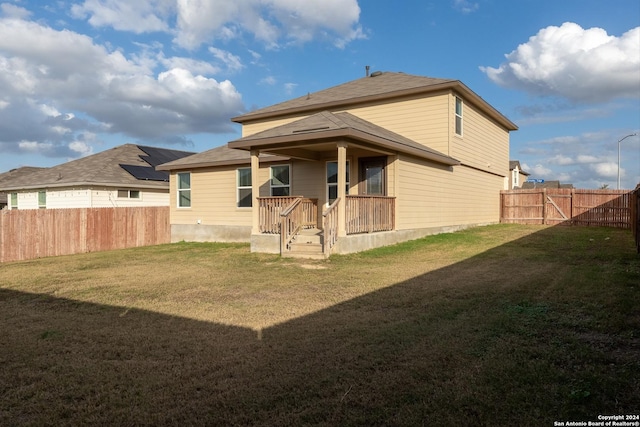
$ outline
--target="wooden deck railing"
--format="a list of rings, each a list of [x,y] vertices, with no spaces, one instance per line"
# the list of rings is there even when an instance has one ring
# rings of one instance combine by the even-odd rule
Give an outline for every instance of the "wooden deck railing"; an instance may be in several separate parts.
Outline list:
[[[280,214],[283,210],[297,199],[300,198],[297,196],[286,196],[282,197],[258,197],[259,211],[259,227],[260,233],[271,234],[278,234],[280,231]]]
[[[281,250],[285,251],[290,249],[290,244],[297,234],[304,228],[312,228],[317,226],[317,199],[307,199],[301,197],[297,198],[287,207],[280,213],[280,222]]]
[[[338,218],[338,205],[340,202],[340,198],[337,198],[328,208],[323,214],[324,245],[323,249],[325,256],[329,256],[337,240]]]
[[[395,197],[377,196],[350,195],[346,197],[346,234],[368,233],[394,230],[395,226]]]

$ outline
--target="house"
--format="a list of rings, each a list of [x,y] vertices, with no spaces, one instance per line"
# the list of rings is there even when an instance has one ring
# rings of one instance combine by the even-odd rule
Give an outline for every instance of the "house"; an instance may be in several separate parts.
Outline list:
[[[570,189],[574,188],[572,184],[562,184],[557,180],[546,180],[543,182],[524,182],[521,187],[521,189],[536,189],[540,188],[561,189]]]
[[[19,177],[24,175],[33,173],[35,171],[40,170],[43,168],[26,166],[13,169],[7,172],[0,173],[0,188],[3,183],[15,178]],[[0,210],[8,208],[8,198],[7,193],[0,192]]]
[[[528,178],[530,174],[522,170],[519,160],[510,160],[509,163],[510,177],[509,186],[508,190],[520,188],[524,184]]]
[[[169,204],[169,176],[167,172],[155,171],[154,166],[194,154],[195,153],[129,144],[125,144],[96,154],[51,167],[32,170],[21,173],[9,174],[7,178],[0,181],[0,191],[9,194],[8,209],[65,208],[117,207],[132,206],[165,206]]]
[[[509,177],[509,133],[518,127],[460,81],[425,77],[389,72],[375,72],[369,76],[251,112],[231,119],[242,126],[242,137],[224,146],[158,166],[158,170],[170,171],[171,240],[226,241],[251,241],[251,251],[290,254],[297,251],[330,253],[350,253],[471,226],[499,222],[499,192],[506,187]]]

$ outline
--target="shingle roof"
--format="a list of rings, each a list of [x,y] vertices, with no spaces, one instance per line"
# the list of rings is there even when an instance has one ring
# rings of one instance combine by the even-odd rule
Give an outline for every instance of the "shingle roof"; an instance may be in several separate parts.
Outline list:
[[[226,144],[200,153],[195,154],[170,162],[157,166],[157,170],[165,171],[216,166],[244,164],[250,163],[250,153],[242,150],[231,149]],[[261,153],[260,158],[261,161],[276,161],[287,160],[289,157],[285,157],[270,155],[265,153]]]
[[[517,160],[510,160],[509,163],[509,170],[513,170],[517,167],[516,166],[518,167],[520,171],[519,173],[523,175],[527,176],[531,175],[527,172],[523,171],[519,161]]]
[[[102,152],[55,166],[12,178],[0,183],[0,190],[13,190],[92,185],[118,186],[128,188],[168,188],[168,174],[162,172],[163,176],[159,177],[152,166],[160,162],[179,158],[194,154],[189,152],[128,144],[124,144]],[[135,173],[140,179],[127,172],[123,166],[134,166],[130,170]]]
[[[451,165],[460,164],[456,159],[418,143],[410,139],[367,121],[347,112],[333,113],[324,111],[308,117],[254,134],[248,136],[229,143],[229,147],[233,148],[248,149],[252,147],[268,146],[273,147],[278,144],[284,145],[293,142],[313,144],[315,142],[324,142],[328,140],[351,139],[372,145],[380,146],[396,151],[410,154]]]
[[[458,80],[435,78],[392,72],[382,72],[358,79],[297,98],[263,108],[262,108],[231,119],[236,122],[241,123],[288,115],[316,112],[324,110],[336,110],[360,103],[414,94],[447,90],[454,90],[463,94],[467,100],[477,104],[497,121],[510,130],[516,130],[517,126],[496,110],[489,104]]]
[[[549,188],[551,189],[568,188],[570,189],[573,188],[573,184],[562,184],[557,180],[548,180],[542,183],[526,182],[522,184],[521,189]]]
[[[3,185],[1,184],[17,177],[23,176],[27,174],[30,174],[43,169],[44,168],[36,167],[25,166],[19,168],[13,169],[7,172],[0,173],[0,187]],[[6,193],[0,191],[0,205],[6,205],[8,200]]]

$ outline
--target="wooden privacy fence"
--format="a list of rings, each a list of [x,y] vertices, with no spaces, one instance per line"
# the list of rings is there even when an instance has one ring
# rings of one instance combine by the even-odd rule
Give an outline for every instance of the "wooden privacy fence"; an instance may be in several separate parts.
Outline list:
[[[8,210],[0,211],[0,262],[18,261],[42,257],[73,254],[169,243],[170,235],[169,207],[124,207],[120,208],[45,209],[35,210]]]
[[[632,191],[631,198],[631,227],[634,235],[637,252],[640,253],[640,185],[639,183],[633,192]]]
[[[601,226],[623,228],[627,229],[631,228],[631,202],[632,192],[624,190],[543,189],[501,191],[501,222],[506,223],[532,224]]]

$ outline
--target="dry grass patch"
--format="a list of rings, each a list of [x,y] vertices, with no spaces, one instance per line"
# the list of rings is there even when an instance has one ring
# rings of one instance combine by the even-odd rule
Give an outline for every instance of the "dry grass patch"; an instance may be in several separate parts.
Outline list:
[[[12,263],[0,265],[0,425],[152,424],[255,425],[442,425],[476,420],[479,425],[552,425],[554,420],[594,420],[598,414],[632,413],[640,400],[640,385],[631,379],[640,377],[640,263],[628,230],[500,225],[432,237],[392,247],[317,262],[282,259],[278,256],[249,253],[247,245],[186,243]]]

